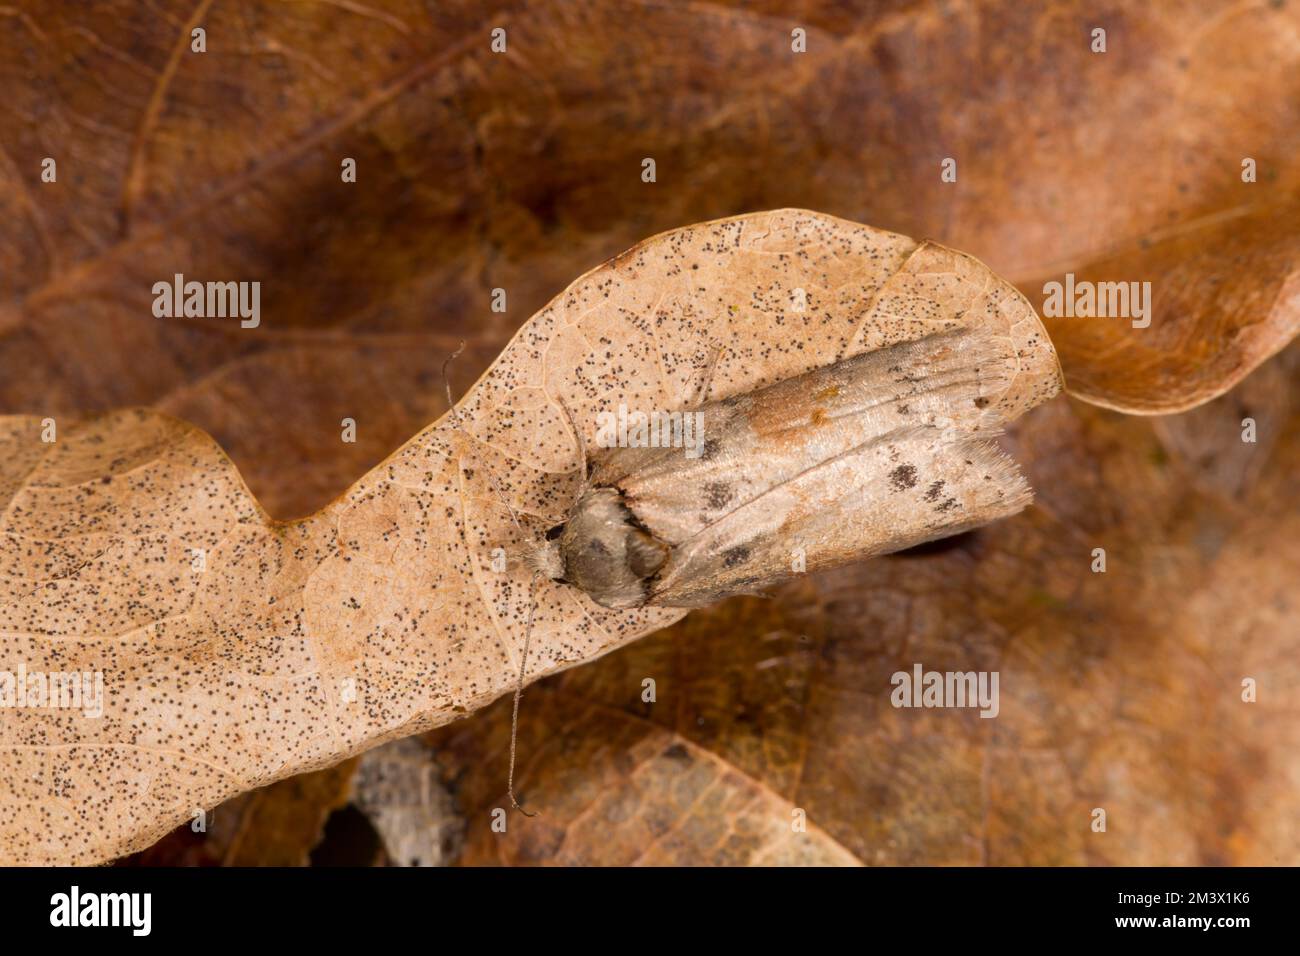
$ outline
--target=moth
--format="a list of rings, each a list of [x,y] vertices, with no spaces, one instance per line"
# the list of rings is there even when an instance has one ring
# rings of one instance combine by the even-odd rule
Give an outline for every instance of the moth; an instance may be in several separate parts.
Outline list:
[[[527,556],[535,576],[575,587],[596,603],[613,610],[652,606],[697,609],[736,594],[756,594],[788,577],[915,546],[1015,514],[1033,497],[1015,462],[996,445],[1000,399],[1009,392],[1017,367],[1004,341],[978,329],[955,328],[876,349],[747,392],[704,403],[691,410],[703,447],[616,447],[588,453],[583,430],[564,409],[581,454],[583,480],[563,522],[553,527]],[[514,807],[515,735],[533,617],[530,605],[514,702],[508,789]]]
[[[991,408],[1011,383],[1003,347],[987,334],[958,328],[875,350],[752,391],[704,404],[693,410],[702,424],[703,451],[676,447],[622,447],[599,451],[588,460],[586,480],[564,523],[552,529],[533,556],[533,566],[550,578],[577,587],[598,604],[611,608],[707,606],[733,594],[755,593],[794,574],[828,568],[958,533],[1022,510],[1032,496],[1015,463],[992,442]]]

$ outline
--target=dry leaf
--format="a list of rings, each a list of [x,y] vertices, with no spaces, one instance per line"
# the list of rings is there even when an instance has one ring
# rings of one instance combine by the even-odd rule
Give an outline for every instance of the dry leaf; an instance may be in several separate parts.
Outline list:
[[[795,809],[784,796],[723,757],[677,733],[620,709],[576,700],[549,690],[528,696],[528,716],[520,726],[530,804],[541,808],[538,818],[510,820],[505,834],[492,830],[492,811],[502,806],[501,784],[471,770],[468,749],[478,747],[478,759],[500,764],[507,745],[510,724],[499,711],[471,731],[468,724],[437,734],[440,759],[448,759],[462,777],[457,788],[461,811],[469,823],[460,862],[482,864],[679,865],[855,865],[854,855],[811,819],[797,832]],[[545,785],[534,786],[539,772],[545,775]],[[628,693],[635,700],[639,684]]]
[[[717,344],[725,350],[712,376],[712,394],[733,396],[860,352],[946,330],[969,329],[998,344],[1004,389],[989,397],[985,425],[996,424],[1053,395],[1060,381],[1055,358],[1032,308],[974,259],[941,247],[812,213],[786,210],[703,224],[656,237],[580,278],[530,321],[450,415],[421,432],[321,513],[290,525],[271,522],[260,512],[228,459],[198,429],[153,413],[131,410],[59,427],[56,442],[43,443],[41,420],[4,418],[5,502],[0,570],[5,589],[0,651],[36,672],[104,672],[103,716],[19,708],[3,712],[4,757],[10,791],[0,832],[6,858],[18,862],[100,860],[138,849],[201,807],[474,711],[508,690],[518,669],[525,622],[531,620],[530,680],[593,658],[681,617],[680,609],[602,609],[571,585],[542,580],[532,594],[524,555],[564,518],[581,478],[579,451],[565,421],[568,408],[592,448],[597,411],[617,407],[680,407]],[[514,557],[506,574],[490,568],[495,547]],[[807,311],[788,310],[794,288],[806,294]]]
[[[1151,282],[1153,319],[1149,328],[1138,328],[1125,319],[1045,318],[1054,344],[1064,355],[1076,356],[1065,379],[1072,394],[1093,403],[1133,413],[1160,414],[1189,410],[1220,394],[1291,340],[1300,324],[1300,240],[1295,229],[1300,207],[1280,208],[1244,208],[1173,230],[1161,239],[1074,269],[1075,281],[1099,283],[1140,279]],[[1058,275],[1023,287],[1029,297],[1046,282],[1061,280]]]

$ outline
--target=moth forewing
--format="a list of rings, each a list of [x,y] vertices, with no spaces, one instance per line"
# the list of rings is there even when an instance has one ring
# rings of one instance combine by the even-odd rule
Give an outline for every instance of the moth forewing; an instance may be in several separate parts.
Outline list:
[[[702,406],[704,442],[699,457],[692,458],[679,449],[616,449],[596,464],[592,484],[617,486],[637,518],[675,546],[736,508],[809,469],[883,435],[918,426],[974,431],[986,417],[985,409],[1007,388],[1012,377],[996,342],[989,337],[955,330],[876,350],[750,392]]]
[[[992,407],[1011,385],[1016,368],[1004,342],[985,333],[956,329],[874,350],[747,393],[700,406],[704,434],[694,456],[683,448],[618,448],[594,456],[589,490],[572,512],[560,547],[570,580],[606,606],[700,606],[734,593],[763,588],[793,572],[792,549],[802,547],[808,569],[828,567],[961,531],[1017,511],[1029,501],[1029,490],[1013,465],[993,444],[971,440],[994,421]]]
[[[798,570],[815,571],[898,550],[963,531],[1018,512],[1031,501],[1031,491],[1011,460],[991,441],[949,438],[924,427],[883,437],[796,476],[733,511],[698,534],[676,546],[653,584],[649,603],[679,607],[702,607],[730,594],[754,592],[792,576]],[[796,547],[805,560],[794,563]]]

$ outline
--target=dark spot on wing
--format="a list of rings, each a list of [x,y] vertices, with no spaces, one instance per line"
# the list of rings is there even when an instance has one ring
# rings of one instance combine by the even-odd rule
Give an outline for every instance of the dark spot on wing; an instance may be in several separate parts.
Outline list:
[[[712,482],[705,485],[704,492],[706,505],[711,509],[720,509],[726,506],[732,497],[732,491],[729,485],[724,482]]]
[[[743,546],[738,546],[725,551],[723,556],[725,568],[733,568],[749,559],[750,553],[749,549]]]
[[[900,491],[914,487],[917,483],[917,472],[915,466],[908,464],[897,466],[890,474],[889,477],[892,488],[896,491]]]

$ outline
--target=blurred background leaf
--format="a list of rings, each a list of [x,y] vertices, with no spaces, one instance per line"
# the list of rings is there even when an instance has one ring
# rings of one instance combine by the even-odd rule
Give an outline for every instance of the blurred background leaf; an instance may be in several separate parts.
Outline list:
[[[462,337],[470,343],[457,379],[464,388],[530,314],[584,270],[661,229],[757,209],[800,205],[947,244],[977,256],[1041,304],[1042,282],[1063,276],[1153,283],[1155,319],[1148,330],[1117,320],[1048,320],[1071,390],[1091,402],[1144,413],[1187,409],[1228,391],[1293,337],[1300,312],[1295,229],[1300,177],[1300,7],[1278,0],[1144,4],[952,2],[669,4],[585,0],[549,7],[391,0],[366,4],[199,3],[19,3],[0,13],[0,406],[49,416],[145,403],[192,421],[218,438],[269,512],[283,519],[313,512],[444,409],[437,369]],[[646,860],[774,860],[796,850],[754,830],[753,814],[795,802],[808,810],[817,851],[872,862],[1298,862],[1295,682],[1296,383],[1294,348],[1221,398],[1180,417],[1137,420],[1062,399],[1031,414],[1011,437],[1040,498],[1027,514],[922,554],[877,561],[791,586],[770,601],[736,600],[545,685],[525,704],[523,785],[548,814],[492,844],[481,830],[502,775],[503,708],[435,734],[436,760],[469,822],[462,862],[625,859],[657,820]],[[999,719],[890,710],[877,683],[912,660],[1002,668],[1005,698]],[[241,827],[285,835],[275,859],[301,861],[339,795],[338,772],[239,798]],[[173,275],[262,281],[262,327],[246,331],[222,319],[156,320],[151,285]],[[220,862],[242,843],[212,831],[185,859]],[[1087,812],[1112,807],[1109,837],[1089,833]],[[639,680],[657,676],[660,702],[642,712]],[[374,855],[377,837],[351,816],[361,856]],[[1240,703],[1241,677],[1260,676],[1260,702]],[[343,416],[361,422],[357,444],[337,441]],[[1107,574],[1088,573],[1091,548],[1108,548]],[[1241,418],[1257,418],[1259,443],[1240,442]],[[507,53],[489,51],[492,27],[508,29]],[[703,790],[663,794],[672,773]],[[943,158],[958,159],[958,182],[940,182]],[[208,52],[190,53],[190,30],[203,27]],[[39,181],[43,158],[57,160],[57,183]],[[508,312],[488,308],[495,287],[508,290]],[[793,28],[807,30],[807,53],[791,53]],[[656,158],[657,183],[640,181],[645,156]],[[1107,30],[1107,53],[1090,51],[1095,27]],[[341,182],[340,163],[356,159],[357,183]],[[1242,159],[1255,160],[1258,182],[1242,182]]]

